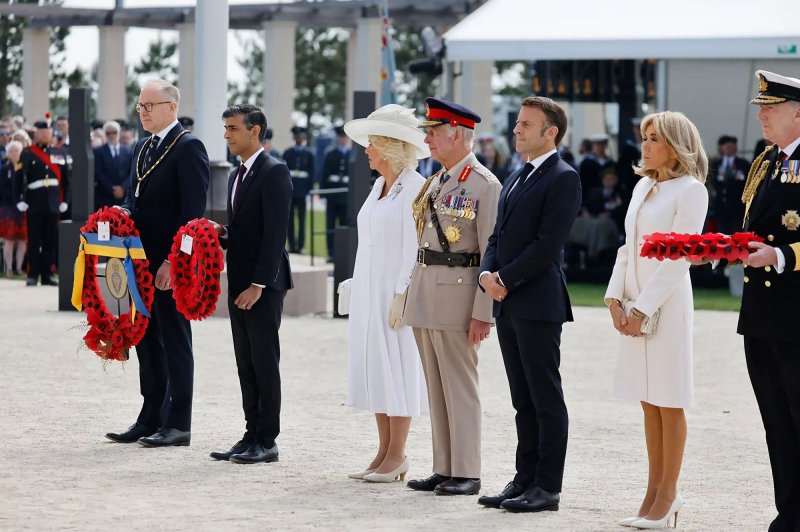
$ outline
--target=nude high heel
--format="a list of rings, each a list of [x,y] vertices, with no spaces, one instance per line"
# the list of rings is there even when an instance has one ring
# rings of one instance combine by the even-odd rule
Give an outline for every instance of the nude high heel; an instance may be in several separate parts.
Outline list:
[[[669,524],[670,518],[674,516],[673,528],[677,528],[677,519],[678,513],[683,506],[683,502],[679,494],[676,497],[667,513],[663,518],[656,520],[640,519],[633,522],[630,526],[641,529],[656,529],[667,528]]]
[[[398,468],[393,471],[384,474],[374,472],[364,476],[363,479],[368,482],[383,483],[391,483],[398,479],[403,482],[409,469],[409,463],[407,458],[405,458]]]
[[[376,470],[374,469],[367,469],[360,472],[347,474],[349,475],[347,476],[352,479],[356,479],[361,480],[367,475],[374,472]]]

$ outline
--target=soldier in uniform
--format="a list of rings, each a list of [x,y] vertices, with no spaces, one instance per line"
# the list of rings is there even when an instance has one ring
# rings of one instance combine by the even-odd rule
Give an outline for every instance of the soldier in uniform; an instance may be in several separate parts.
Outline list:
[[[351,153],[349,139],[342,126],[337,126],[335,130],[336,136],[336,147],[327,153],[324,162],[320,188],[325,189],[349,187],[349,161]],[[328,262],[332,262],[334,255],[334,235],[333,231],[336,227],[347,223],[347,203],[348,195],[346,192],[326,195],[326,234],[328,254]]]
[[[480,489],[481,410],[477,366],[477,347],[489,335],[492,318],[492,299],[477,286],[479,264],[494,226],[501,185],[497,178],[479,162],[472,151],[475,125],[481,117],[463,106],[435,98],[426,98],[426,121],[420,126],[427,129],[425,142],[430,146],[432,157],[443,164],[443,168],[426,181],[413,205],[419,239],[418,262],[410,283],[404,317],[405,324],[412,326],[423,364],[429,397],[433,445],[433,475],[425,479],[408,481],[408,486],[415,490],[432,491],[441,495],[465,495],[478,493]]]
[[[754,232],[766,241],[750,243],[753,250],[745,262],[745,281],[738,327],[738,333],[743,335],[747,367],[765,429],[772,471],[776,504],[778,515],[768,528],[771,532],[800,530],[800,330],[798,326],[797,311],[800,300],[800,79],[786,77],[759,69],[756,73],[759,84],[759,95],[750,102],[761,106],[758,115],[764,137],[770,142],[751,167],[742,198],[745,205],[744,230]]]
[[[26,213],[28,240],[28,286],[35,286],[40,278],[42,285],[58,285],[52,276],[55,264],[58,215],[68,210],[69,170],[63,149],[49,147],[53,133],[50,123],[44,119],[34,123],[36,130],[33,144],[23,150],[20,159],[21,166],[15,175],[12,192],[18,210]]]
[[[283,162],[283,159],[280,153],[273,147],[272,142],[274,132],[271,128],[267,128],[265,132],[264,139],[262,142],[262,147],[265,152]]]
[[[314,157],[311,151],[306,145],[307,129],[303,127],[295,126],[290,130],[294,136],[295,145],[285,150],[282,157],[286,162],[292,176],[293,192],[290,214],[288,239],[290,253],[301,253],[304,247],[305,240],[306,198],[311,190],[314,172]]]

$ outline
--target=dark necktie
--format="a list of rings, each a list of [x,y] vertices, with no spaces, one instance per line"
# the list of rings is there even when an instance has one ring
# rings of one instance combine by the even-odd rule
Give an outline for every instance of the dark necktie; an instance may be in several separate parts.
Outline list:
[[[233,199],[232,203],[234,212],[238,209],[240,194],[240,190],[242,183],[243,177],[246,171],[246,166],[242,163],[239,168],[236,181],[235,187],[233,193]]]
[[[145,164],[148,169],[153,163],[154,156],[160,139],[157,135],[153,135],[148,145],[147,150],[145,156]]]
[[[506,204],[508,204],[512,201],[517,198],[527,178],[530,174],[533,171],[534,167],[532,163],[529,162],[524,165],[511,189],[510,189],[506,199]]]

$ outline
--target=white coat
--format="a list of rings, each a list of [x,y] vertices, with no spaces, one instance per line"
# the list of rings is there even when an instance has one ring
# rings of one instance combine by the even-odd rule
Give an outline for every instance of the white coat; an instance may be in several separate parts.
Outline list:
[[[415,265],[418,246],[412,203],[426,179],[411,168],[405,168],[386,196],[379,200],[385,180],[380,176],[358,214],[358,246],[351,289],[349,324],[348,382],[347,405],[391,416],[415,416],[428,413],[428,402],[425,379],[418,350],[411,327],[404,326],[395,332],[389,325],[389,310],[394,294],[406,292]]]
[[[657,183],[654,179],[642,177],[635,187],[625,220],[626,241],[619,250],[605,298],[634,301],[636,308],[648,316],[661,309],[656,332],[652,338],[622,336],[615,385],[616,394],[622,399],[642,401],[661,407],[685,408],[691,406],[693,401],[692,349],[693,323],[693,298],[689,271],[690,263],[685,260],[657,260],[640,256],[644,236],[653,233],[701,233],[707,212],[708,198],[706,186],[692,176],[684,176]]]

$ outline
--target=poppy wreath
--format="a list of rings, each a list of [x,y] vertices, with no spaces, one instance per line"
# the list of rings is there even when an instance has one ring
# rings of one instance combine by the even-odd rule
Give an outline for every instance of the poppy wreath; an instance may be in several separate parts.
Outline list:
[[[170,271],[172,288],[177,310],[189,320],[201,320],[207,318],[214,312],[220,292],[220,276],[224,263],[224,259],[217,234],[211,222],[203,218],[198,218],[190,221],[178,230],[175,236],[169,257],[171,265]],[[191,255],[181,251],[181,245],[185,236],[192,237]]]
[[[104,207],[89,216],[85,225],[81,227],[81,242],[75,270],[75,282],[73,286],[72,303],[79,310],[85,310],[89,329],[83,338],[85,345],[104,360],[128,361],[128,350],[139,343],[143,337],[149,321],[149,313],[154,298],[153,277],[148,268],[149,262],[145,257],[139,238],[139,233],[130,217],[119,209]],[[124,258],[131,300],[130,311],[117,317],[111,313],[99,292],[96,271],[98,259],[102,255]],[[109,222],[111,241],[101,242],[97,237],[99,222]],[[130,273],[134,273],[132,281]]]
[[[639,256],[648,258],[676,260],[681,258],[736,261],[746,259],[750,253],[749,244],[753,242],[763,242],[764,239],[751,232],[739,232],[732,235],[727,235],[720,233],[691,234],[663,233],[654,233],[643,237],[644,242]]]

